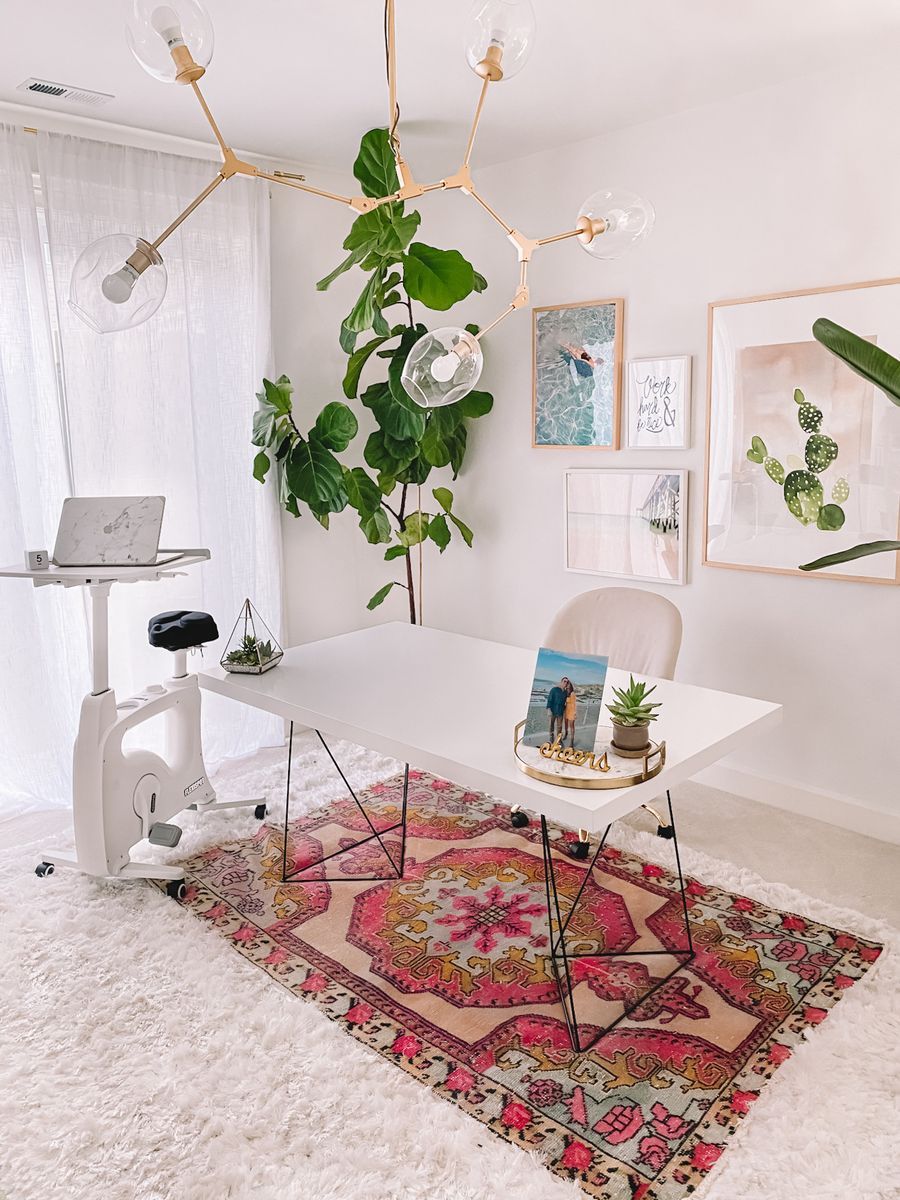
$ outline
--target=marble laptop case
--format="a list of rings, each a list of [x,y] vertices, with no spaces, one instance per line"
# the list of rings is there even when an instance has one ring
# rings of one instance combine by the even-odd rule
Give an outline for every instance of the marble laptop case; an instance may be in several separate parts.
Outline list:
[[[138,496],[134,497],[71,497],[64,500],[53,555],[53,562],[58,566],[141,566],[159,563],[159,543],[165,500],[164,496]]]

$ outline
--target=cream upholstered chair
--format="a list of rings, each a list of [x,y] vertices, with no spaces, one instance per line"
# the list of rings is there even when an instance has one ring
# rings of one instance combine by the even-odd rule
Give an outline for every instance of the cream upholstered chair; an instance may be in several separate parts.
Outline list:
[[[682,620],[679,610],[671,601],[653,592],[630,588],[608,587],[582,593],[566,603],[555,616],[542,643],[546,647],[567,653],[607,656],[611,667],[665,679],[673,678],[682,639]],[[674,827],[653,809],[649,809],[657,819],[660,836],[671,837]],[[530,823],[527,814],[517,805],[511,809],[513,825],[521,827]],[[580,839],[575,848],[575,857],[586,857],[588,850],[586,831],[579,831]]]
[[[682,619],[679,611],[671,601],[653,592],[630,588],[607,587],[580,594],[565,604],[554,617],[542,645],[567,653],[608,655],[610,667],[667,679],[673,678],[682,639]]]

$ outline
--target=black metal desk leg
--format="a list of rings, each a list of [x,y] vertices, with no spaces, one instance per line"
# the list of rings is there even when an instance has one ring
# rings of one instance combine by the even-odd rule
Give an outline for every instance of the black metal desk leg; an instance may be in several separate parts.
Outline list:
[[[607,1033],[637,1010],[644,1001],[660,988],[694,957],[687,898],[675,828],[671,797],[667,790],[667,796],[671,835],[674,846],[685,927],[687,947],[680,949],[661,948],[646,950],[610,951],[606,949],[582,953],[570,952],[566,944],[566,932],[582,898],[585,889],[604,846],[611,826],[607,827],[588,866],[567,914],[564,919],[553,855],[546,818],[541,816],[541,832],[550,941],[550,957],[560,996],[560,1001],[573,1049],[580,1054],[588,1051]],[[665,956],[679,959],[677,965],[632,1003],[611,1023],[598,1031],[586,1043],[582,1040],[579,1030],[573,983],[572,959],[614,959],[645,958],[651,956]]]
[[[315,731],[322,745],[371,832],[366,836],[348,846],[344,846],[293,871],[288,871],[288,846],[291,785],[291,767],[294,725],[292,721],[289,727],[282,862],[282,883],[303,884],[325,882],[355,882],[376,881],[402,878],[405,864],[406,842],[406,830],[409,784],[409,764],[405,765],[400,821],[382,829],[376,828],[320,731]],[[342,854],[348,853],[373,840],[377,842],[390,866],[390,873],[383,875],[330,877],[326,875],[300,879],[296,877]],[[401,829],[400,853],[396,860],[382,837],[397,830]]]

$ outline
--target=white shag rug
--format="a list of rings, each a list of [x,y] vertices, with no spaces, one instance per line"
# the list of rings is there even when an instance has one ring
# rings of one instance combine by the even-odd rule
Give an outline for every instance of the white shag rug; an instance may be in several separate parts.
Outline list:
[[[194,917],[149,885],[104,883],[62,870],[42,881],[32,874],[43,845],[37,843],[0,848],[0,1199],[64,1197],[68,1200],[478,1200],[575,1200],[584,1193],[542,1169],[538,1159],[495,1138],[479,1124],[346,1035],[314,1008],[281,989]],[[683,863],[692,876],[883,942],[887,951],[767,1086],[700,1193],[705,1200],[889,1200],[900,1196],[897,1135],[900,1028],[900,933],[684,847]],[[307,735],[295,740],[296,813],[318,806],[342,792],[322,749]],[[232,764],[218,781],[221,796],[265,795],[276,819],[283,802],[283,767],[270,755]],[[239,810],[204,818],[185,814],[183,842],[167,856],[174,860],[257,829],[252,813]],[[397,765],[353,746],[336,747],[355,787],[384,778]],[[618,845],[658,861],[671,850],[660,839],[619,826]]]

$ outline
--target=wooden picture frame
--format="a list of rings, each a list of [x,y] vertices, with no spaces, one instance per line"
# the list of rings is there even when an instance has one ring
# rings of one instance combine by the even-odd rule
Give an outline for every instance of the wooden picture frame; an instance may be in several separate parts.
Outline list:
[[[665,451],[690,449],[692,394],[692,355],[686,354],[647,357],[627,360],[624,370],[624,389],[625,443],[628,449]]]
[[[613,298],[537,307],[532,309],[532,448],[616,450],[620,447],[624,326],[624,298]],[[565,428],[556,429],[552,410],[554,389],[569,389],[579,411],[580,422],[574,426],[567,415]],[[601,354],[599,349],[611,346],[611,353]],[[611,336],[607,327],[612,320]],[[594,316],[587,310],[598,310]]]
[[[813,572],[799,570],[801,564],[865,541],[900,539],[900,474],[877,448],[895,442],[896,406],[815,341],[811,332],[813,321],[823,316],[874,340],[890,352],[900,355],[900,278],[885,279],[779,292],[709,303],[708,320],[703,566],[889,586],[900,586],[900,554],[881,554]],[[817,469],[823,491],[812,505],[837,503],[845,515],[843,527],[821,526],[806,511],[803,522],[789,508],[778,471],[809,470],[805,458],[809,419],[801,426],[795,387],[822,418],[812,417],[813,425],[838,446],[837,456],[827,470]],[[765,449],[762,464],[746,457],[755,435]]]
[[[564,471],[563,498],[563,569],[577,573],[676,585],[686,584],[689,517],[688,497],[689,471],[681,468],[604,467],[600,468],[575,468]]]

